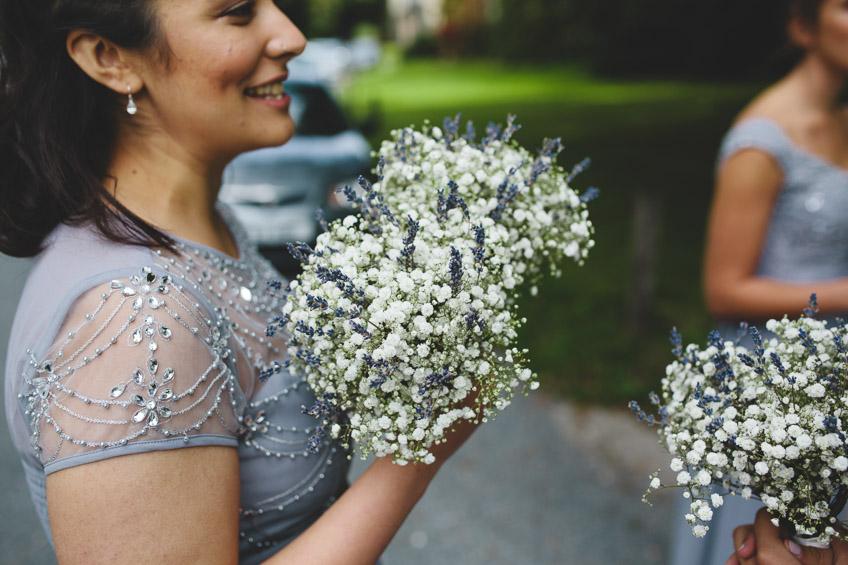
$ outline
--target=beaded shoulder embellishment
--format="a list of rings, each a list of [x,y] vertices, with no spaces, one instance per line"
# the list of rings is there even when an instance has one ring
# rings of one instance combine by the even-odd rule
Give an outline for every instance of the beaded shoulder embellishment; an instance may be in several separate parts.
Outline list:
[[[220,405],[224,396],[229,396],[234,408],[235,400],[232,394],[233,374],[226,362],[230,355],[228,325],[220,318],[213,320],[204,316],[201,307],[170,274],[156,274],[152,267],[144,267],[139,274],[130,277],[128,281],[112,280],[92,313],[86,314],[77,328],[69,332],[51,359],[40,362],[31,350],[27,352],[34,370],[34,376],[25,375],[27,406],[32,431],[31,444],[46,465],[62,455],[63,447],[69,443],[80,448],[104,448],[122,445],[145,435],[164,437],[181,436],[188,442],[191,432],[201,429],[213,415],[217,416],[215,428],[235,436],[238,426],[233,412],[221,413]],[[171,341],[177,329],[206,343],[208,361],[204,370],[192,375],[180,374],[179,368],[161,365],[159,358],[160,347]],[[110,388],[97,394],[75,388],[73,376],[104,356],[116,357],[128,353],[135,348],[144,348],[147,354],[130,353],[132,359],[144,359],[123,374],[111,376]],[[107,431],[98,430],[94,435],[100,439],[81,437],[65,428],[87,430],[86,424],[111,428]],[[49,456],[42,453],[46,443],[52,447]],[[81,334],[88,338],[75,349]],[[182,388],[178,393],[175,387],[179,376]],[[48,440],[45,435],[50,429],[56,434]]]

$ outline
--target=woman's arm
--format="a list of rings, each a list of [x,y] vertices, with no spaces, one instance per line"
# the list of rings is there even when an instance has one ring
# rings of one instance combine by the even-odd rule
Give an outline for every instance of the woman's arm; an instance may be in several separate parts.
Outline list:
[[[59,564],[109,564],[143,562],[194,564],[237,564],[238,543],[239,473],[237,451],[233,448],[204,446],[121,456],[81,465],[52,473],[46,478],[46,496],[52,536]]]
[[[47,498],[52,533],[60,564],[75,563],[107,564],[141,562],[157,562],[188,564],[236,564],[238,559],[239,470],[236,449],[221,447],[190,447],[174,450],[122,456],[58,471],[47,476]],[[432,448],[438,462],[431,465],[396,465],[386,458],[376,460],[329,510],[292,543],[271,558],[267,563],[371,565],[378,559],[444,461],[465,441],[476,426],[464,421],[448,434],[450,440]]]
[[[848,277],[807,284],[784,283],[755,274],[774,206],[782,181],[782,174],[776,163],[765,153],[755,149],[739,151],[728,159],[718,172],[715,195],[709,221],[705,263],[705,293],[709,309],[717,317],[763,319],[802,311],[808,302],[811,293],[816,293],[823,312],[848,311]]]
[[[379,557],[425,490],[443,462],[458,449],[476,427],[471,421],[461,421],[449,432],[447,441],[430,449],[436,457],[436,462],[431,465],[418,464],[401,467],[384,458],[376,460],[337,502],[311,527],[282,551],[266,562],[270,565],[288,563],[319,564],[372,565]]]

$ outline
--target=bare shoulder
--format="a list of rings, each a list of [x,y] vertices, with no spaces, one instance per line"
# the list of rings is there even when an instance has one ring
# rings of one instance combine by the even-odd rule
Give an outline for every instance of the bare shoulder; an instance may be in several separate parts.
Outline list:
[[[842,106],[836,113],[823,111],[789,91],[780,82],[764,91],[739,113],[734,121],[734,125],[748,119],[757,118],[767,119],[778,126],[795,145],[825,159],[844,165],[848,162],[848,106]]]
[[[800,118],[798,109],[790,97],[784,93],[784,86],[780,83],[776,83],[762,92],[747,105],[737,116],[733,122],[733,126],[748,119],[760,118],[766,119],[774,123],[792,137],[794,133],[802,127],[802,122]]]

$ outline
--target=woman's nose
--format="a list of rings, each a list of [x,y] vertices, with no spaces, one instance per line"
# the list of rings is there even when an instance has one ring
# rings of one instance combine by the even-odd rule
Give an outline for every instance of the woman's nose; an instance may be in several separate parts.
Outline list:
[[[307,42],[304,35],[282,11],[275,7],[277,13],[275,18],[268,23],[271,28],[271,35],[266,47],[266,53],[270,58],[291,57],[295,57],[301,54],[305,48]]]

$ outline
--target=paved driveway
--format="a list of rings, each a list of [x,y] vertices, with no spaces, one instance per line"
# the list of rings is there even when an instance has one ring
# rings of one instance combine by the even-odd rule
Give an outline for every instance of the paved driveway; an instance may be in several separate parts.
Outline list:
[[[654,433],[640,426],[624,411],[575,407],[567,402],[538,394],[520,398],[493,422],[483,425],[444,468],[407,521],[384,556],[384,565],[454,564],[463,565],[663,564],[669,537],[671,500],[668,493],[659,493],[651,508],[640,501],[649,474],[665,464]],[[17,457],[2,418],[0,435],[0,563],[7,565],[38,565],[56,562],[34,514]],[[0,256],[0,367],[4,366],[9,326],[28,263]],[[354,476],[362,471],[363,463],[355,463]]]

